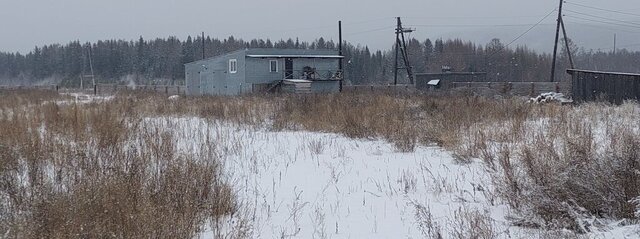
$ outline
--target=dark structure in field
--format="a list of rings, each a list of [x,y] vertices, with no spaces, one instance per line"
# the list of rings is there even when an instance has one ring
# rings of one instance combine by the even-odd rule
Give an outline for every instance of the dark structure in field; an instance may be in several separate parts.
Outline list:
[[[566,95],[570,95],[571,91],[571,86],[569,82],[525,82],[491,81],[488,77],[487,73],[483,72],[446,72],[440,73],[425,73],[416,75],[416,88],[419,90],[442,90],[446,91],[457,90],[468,90],[482,95],[489,96],[499,95],[508,96],[536,96],[543,93],[554,92],[564,93]]]
[[[424,73],[416,74],[416,88],[421,90],[428,89],[442,89],[447,90],[453,88],[453,82],[487,82],[487,73],[483,72],[444,72],[442,73]],[[438,84],[434,85],[437,81]]]
[[[570,69],[566,71],[572,76],[572,92],[573,100],[577,102],[593,101],[599,99],[603,99],[613,103],[620,104],[625,100],[640,100],[640,74],[610,72],[590,71],[584,70]]]
[[[343,58],[337,51],[329,50],[283,49],[244,49],[224,55],[185,64],[186,95],[238,95],[251,93],[279,91],[305,93],[338,92],[343,75],[339,73],[339,61]]]

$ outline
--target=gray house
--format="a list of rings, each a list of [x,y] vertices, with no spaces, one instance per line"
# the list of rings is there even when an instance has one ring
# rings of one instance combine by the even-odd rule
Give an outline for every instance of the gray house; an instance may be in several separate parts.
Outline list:
[[[185,64],[186,95],[237,95],[251,93],[280,91],[285,92],[309,93],[338,92],[342,75],[339,69],[339,60],[343,58],[337,51],[327,50],[283,49],[245,49],[223,55]]]

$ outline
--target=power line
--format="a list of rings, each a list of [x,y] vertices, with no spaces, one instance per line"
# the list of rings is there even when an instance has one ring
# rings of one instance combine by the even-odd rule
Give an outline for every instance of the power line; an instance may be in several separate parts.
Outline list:
[[[571,2],[565,1],[565,3],[573,5],[582,7],[587,8],[603,11],[615,13],[626,15],[635,16],[640,17],[640,14],[637,14],[631,13],[615,10],[606,9],[602,8],[585,5]]]
[[[615,48],[622,49],[626,49],[627,47],[640,46],[640,43],[636,43],[638,44],[633,44],[618,46]],[[610,47],[606,48],[597,48],[597,50],[609,50],[614,49],[613,47]]]
[[[252,32],[255,33],[280,33],[284,32],[305,31],[315,30],[328,29],[334,29],[336,25],[323,25],[321,26],[301,27],[299,28],[281,29],[263,30],[265,31]],[[358,25],[366,23],[375,22],[377,21],[393,19],[392,17],[386,17],[384,18],[379,18],[367,19],[359,21],[349,22],[344,22],[343,20],[343,26],[347,26]]]
[[[596,18],[612,21],[636,26],[640,26],[640,24],[633,22],[616,19],[604,17],[599,16],[585,13],[576,11],[569,10],[565,10],[565,11],[582,15],[591,17]]]
[[[633,31],[625,29],[613,28],[609,26],[593,24],[585,23],[586,22],[570,21],[564,21],[567,23],[576,24],[585,26],[595,28],[606,30],[613,32],[623,32],[636,34],[640,34],[640,31]]]
[[[551,11],[545,16],[537,23],[528,29],[513,40],[506,45],[500,49],[492,53],[488,58],[490,58],[507,48],[521,38],[527,34],[532,30],[539,25],[555,12],[556,12],[556,9],[554,9]]]
[[[395,26],[386,26],[388,27],[378,28],[367,30],[356,32],[345,34],[346,36],[350,36],[362,34],[374,32],[380,31],[387,30],[395,28]]]
[[[478,17],[470,16],[458,16],[428,17],[404,17],[402,18],[415,19],[513,19],[532,18],[536,18],[543,17],[543,15],[537,15],[533,16],[476,16]]]
[[[421,27],[464,27],[462,28],[469,27],[478,27],[482,28],[487,27],[519,27],[530,26],[549,25],[553,25],[551,24],[411,24],[413,25],[408,25],[406,26]]]
[[[629,25],[613,22],[598,20],[581,17],[570,15],[564,15],[567,17],[574,18],[587,21],[596,22],[600,23],[613,25],[625,27],[640,29],[640,26],[633,25]]]
[[[356,25],[366,23],[374,22],[384,20],[394,19],[394,17],[386,17],[382,18],[376,18],[372,19],[364,20],[353,22],[345,22],[343,23],[343,25]],[[344,24],[345,23],[347,23],[348,24]]]

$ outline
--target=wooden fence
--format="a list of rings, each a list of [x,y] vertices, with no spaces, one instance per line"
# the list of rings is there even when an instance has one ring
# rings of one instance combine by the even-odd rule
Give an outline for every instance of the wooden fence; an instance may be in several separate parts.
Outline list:
[[[411,85],[348,85],[350,86],[345,85],[343,88],[343,92],[361,93],[376,92],[385,92],[398,93],[411,92],[416,91],[415,86]]]
[[[566,71],[572,75],[573,95],[574,101],[579,102],[592,101],[600,99],[606,100],[612,103],[619,104],[623,103],[626,100],[640,100],[640,74],[609,72],[590,71],[571,69]]]
[[[49,90],[56,91],[58,90],[58,86],[56,85],[50,85],[30,86],[14,86],[4,85],[0,85],[0,90]]]
[[[571,84],[567,82],[559,83],[561,82],[451,82],[450,85],[452,89],[468,89],[477,92],[487,92],[487,94],[520,96],[536,96],[543,93],[554,92],[563,93],[569,96],[571,93]]]

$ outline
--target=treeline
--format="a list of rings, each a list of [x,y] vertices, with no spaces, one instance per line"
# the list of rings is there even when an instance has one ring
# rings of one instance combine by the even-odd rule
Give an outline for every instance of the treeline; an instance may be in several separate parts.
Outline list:
[[[183,64],[202,59],[202,37],[188,37],[185,41],[174,37],[146,40],[141,37],[136,41],[110,40],[91,43],[71,42],[65,45],[55,44],[38,47],[26,54],[0,52],[0,84],[60,84],[66,86],[78,86],[81,76],[90,74],[92,67],[98,83],[116,83],[126,81],[134,81],[139,84],[181,84],[184,79],[184,69]],[[484,46],[458,39],[448,40],[437,39],[433,41],[429,39],[422,41],[410,39],[407,44],[410,61],[415,72],[440,72],[443,66],[451,67],[455,71],[480,71],[489,73],[489,78],[494,81],[548,81],[552,57],[548,54],[540,54],[525,47],[508,48],[496,38]],[[393,81],[393,74],[395,54],[394,49],[372,52],[368,47],[344,43],[345,63],[345,76],[350,84],[387,84]],[[205,37],[204,42],[204,51],[206,58],[245,48],[287,48],[310,49],[337,49],[337,43],[320,38],[312,42],[303,42],[291,39],[275,41],[256,39],[249,41],[234,38],[220,39]],[[623,50],[614,53],[579,50],[571,43],[575,61],[579,68],[611,71],[640,72],[640,53]],[[559,57],[558,76],[567,77],[562,71],[570,66],[563,47]],[[401,80],[406,82],[405,74],[401,74]]]

